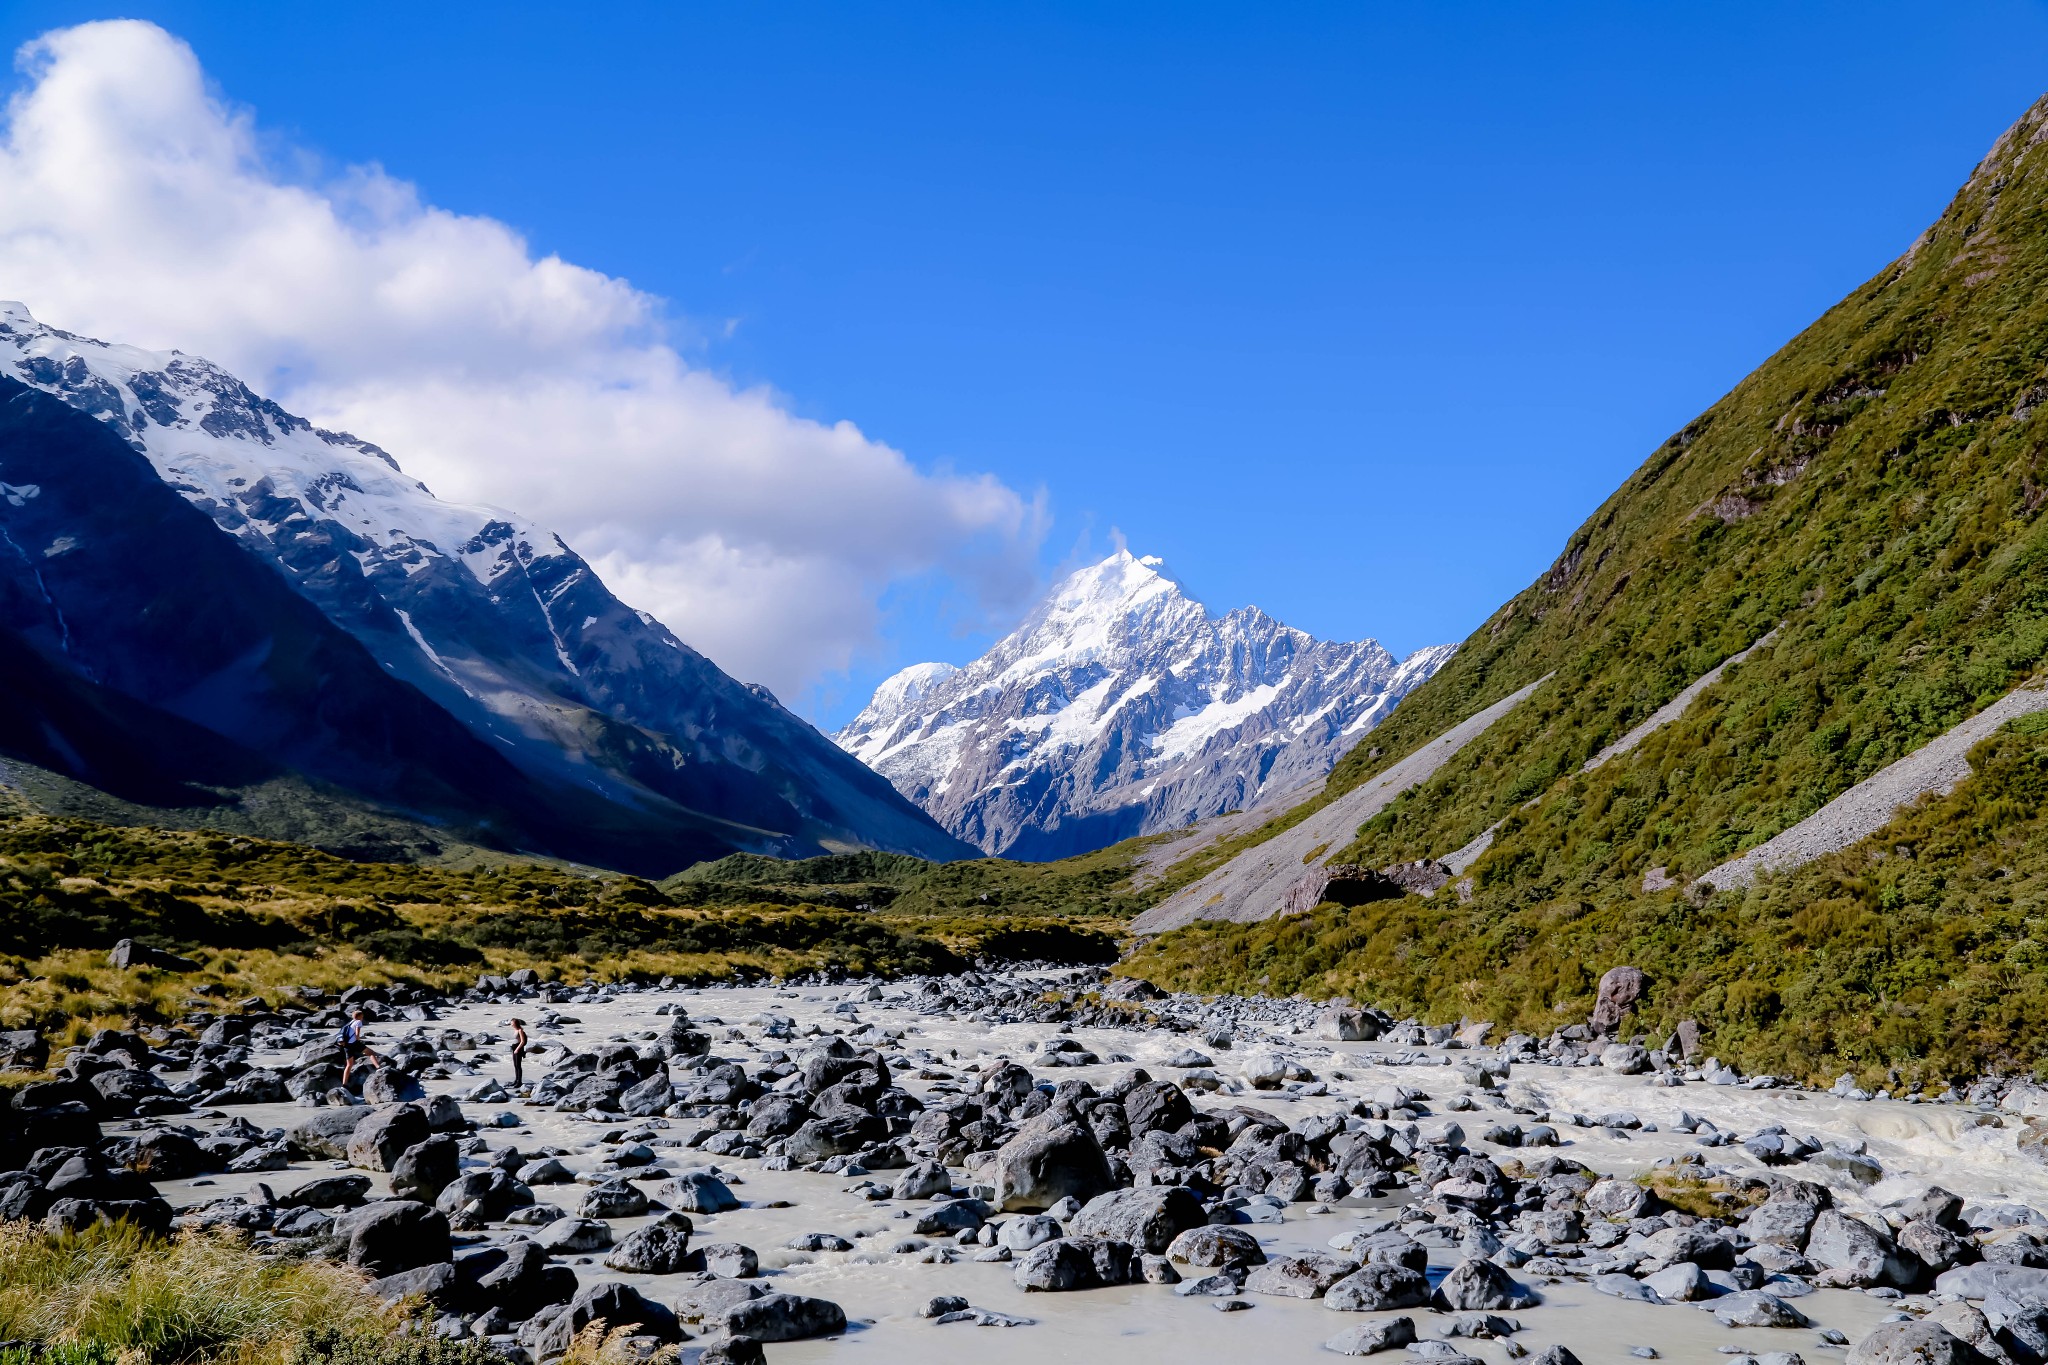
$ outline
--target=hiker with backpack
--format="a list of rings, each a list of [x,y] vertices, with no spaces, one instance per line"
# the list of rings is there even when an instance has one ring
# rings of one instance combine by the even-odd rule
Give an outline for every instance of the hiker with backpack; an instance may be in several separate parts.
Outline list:
[[[365,1034],[365,1012],[359,1007],[353,1010],[351,1015],[341,1028],[338,1041],[343,1058],[342,1085],[347,1088],[352,1073],[358,1061],[366,1061],[372,1069],[381,1067],[383,1059],[368,1046]]]

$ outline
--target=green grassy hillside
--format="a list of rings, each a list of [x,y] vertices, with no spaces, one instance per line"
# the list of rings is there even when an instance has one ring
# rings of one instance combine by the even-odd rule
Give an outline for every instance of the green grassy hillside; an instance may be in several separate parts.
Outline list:
[[[1293,922],[1168,936],[1138,966],[1163,981],[1353,991],[1386,1004],[1538,1024],[1570,1021],[1601,967],[1633,956],[1662,962],[1661,1012],[1701,1014],[1726,1054],[1778,1069],[1821,1070],[1835,1062],[2032,1063],[2039,1038],[1999,1017],[1996,999],[2030,998],[2040,982],[2026,926],[2043,905],[2038,879],[1969,871],[2034,827],[1982,819],[1982,790],[1914,815],[1914,837],[1871,841],[1913,846],[1911,876],[1864,849],[1696,909],[1677,891],[1643,894],[1644,873],[1661,866],[1680,884],[1797,822],[1843,791],[2038,673],[2048,651],[2048,183],[2048,100],[2010,129],[1923,238],[1661,446],[1578,530],[1549,570],[1499,610],[1332,775],[1328,792],[1346,791],[1475,710],[1549,672],[1553,680],[1416,790],[1370,821],[1338,859],[1377,866],[1447,853],[1501,822],[1466,906],[1403,901]],[[1581,776],[1579,766],[1712,666],[1776,628],[1780,634],[1632,754]]]
[[[2048,1050],[2048,718],[2036,716],[2010,726],[1972,752],[1976,776],[1949,797],[1924,803],[1867,843],[1697,908],[1676,895],[1514,900],[1491,895],[1464,906],[1450,893],[1348,909],[1328,904],[1311,914],[1246,925],[1203,924],[1155,939],[1128,959],[1123,970],[1163,983],[1205,992],[1341,994],[1433,1020],[1482,1019],[1538,1034],[1587,1017],[1600,971],[1622,961],[1642,966],[1654,982],[1638,1026],[1658,1042],[1684,1017],[1705,1023],[1709,1048],[1744,1069],[1825,1082],[1847,1070],[1880,1085],[1891,1070],[1936,1087],[1992,1071],[2031,1071]]]
[[[896,876],[889,903],[862,910],[848,904],[837,859],[774,865],[785,886],[704,877],[660,887],[632,878],[503,857],[460,867],[352,861],[309,847],[215,831],[116,825],[46,814],[0,790],[0,1027],[33,1026],[71,1038],[105,1022],[166,1020],[197,992],[279,998],[296,985],[333,989],[398,980],[441,986],[528,966],[550,979],[675,977],[703,981],[823,971],[892,974],[962,970],[978,959],[1104,962],[1115,956],[1119,923],[1115,899],[1090,892],[1099,875],[1084,867],[1054,873],[987,861],[924,884],[945,869],[905,860],[858,865],[860,876]],[[113,970],[105,950],[124,937],[185,955],[199,964],[192,974]]]

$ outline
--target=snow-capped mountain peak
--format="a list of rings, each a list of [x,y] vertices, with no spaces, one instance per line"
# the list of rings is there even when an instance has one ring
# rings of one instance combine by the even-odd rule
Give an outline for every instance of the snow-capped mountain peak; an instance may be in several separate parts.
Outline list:
[[[94,340],[42,324],[20,303],[0,303],[0,376],[50,394],[115,431],[170,486],[369,650],[386,671],[417,688],[524,767],[640,814],[652,810],[734,847],[795,854],[852,847],[880,847],[944,858],[966,851],[765,692],[733,681],[649,616],[625,606],[558,535],[507,511],[441,501],[378,447],[350,435],[316,428],[204,359]]]
[[[1155,559],[1121,551],[1064,577],[1012,633],[967,666],[917,664],[884,682],[867,708],[835,738],[958,836],[990,852],[1025,857],[1060,857],[1278,797],[1322,776],[1343,751],[1449,657],[1453,647],[1435,647],[1398,661],[1376,642],[1322,643],[1250,606],[1215,618]]]
[[[961,670],[957,666],[942,662],[930,662],[912,665],[885,679],[878,687],[867,709],[879,716],[894,718],[911,712],[927,693]]]
[[[402,471],[391,454],[352,435],[318,428],[262,397],[212,362],[174,350],[161,352],[85,338],[41,323],[20,302],[0,302],[0,368],[98,417],[149,459],[163,479],[248,541],[274,538],[276,518],[306,507],[346,530],[376,556],[396,559],[416,571],[432,558],[459,564],[485,585],[514,567],[511,544],[521,541],[545,554],[567,552],[557,536],[497,508],[446,503]]]

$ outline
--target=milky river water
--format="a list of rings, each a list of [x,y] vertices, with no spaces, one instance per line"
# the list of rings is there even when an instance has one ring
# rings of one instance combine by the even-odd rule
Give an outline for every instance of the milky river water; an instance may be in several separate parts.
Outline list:
[[[1007,1362],[1112,1361],[1122,1365],[1219,1360],[1329,1360],[1323,1341],[1357,1323],[1398,1315],[1333,1312],[1319,1301],[1245,1295],[1249,1311],[1219,1312],[1216,1301],[1149,1284],[1057,1294],[1019,1292],[1008,1264],[974,1262],[968,1247],[954,1264],[921,1263],[917,1252],[892,1252],[925,1204],[867,1200],[854,1190],[864,1178],[763,1170],[758,1162],[659,1146],[695,1130],[690,1120],[591,1119],[514,1102],[463,1106],[479,1122],[509,1110],[522,1126],[482,1130],[493,1146],[558,1147],[578,1175],[600,1170],[608,1132],[652,1133],[660,1161],[673,1169],[715,1165],[746,1206],[717,1216],[693,1215],[695,1244],[735,1241],[757,1249],[768,1286],[839,1302],[852,1325],[840,1338],[769,1346],[772,1361]],[[1834,1171],[1798,1164],[1783,1173],[1831,1184],[1844,1207],[1864,1210],[1939,1183],[1974,1203],[2048,1206],[2048,1169],[2018,1154],[2013,1123],[1969,1108],[1694,1084],[1668,1089],[1593,1068],[1516,1067],[1503,1092],[1507,1104],[1547,1112],[1566,1143],[1555,1151],[1604,1173],[1629,1174],[1698,1146],[1672,1126],[1685,1110],[1745,1136],[1769,1122],[1828,1141],[1861,1142],[1887,1176],[1865,1190]],[[534,1042],[584,1050],[612,1038],[643,1041],[671,1022],[656,1007],[677,1005],[713,1038],[713,1053],[752,1066],[762,1051],[797,1050],[810,1030],[901,1034],[882,1051],[911,1060],[895,1079],[917,1094],[934,1082],[918,1076],[1009,1057],[1044,1079],[1106,1080],[1136,1063],[1160,1078],[1177,1075],[1163,1063],[1194,1040],[1184,1034],[1075,1027],[1069,1035],[1096,1055],[1131,1061],[1040,1070],[1033,1047],[1063,1030],[1047,1024],[996,1025],[917,1014],[900,987],[843,1011],[862,988],[646,991],[555,1007],[574,1022],[533,1030]],[[1674,1361],[1718,1361],[1733,1353],[1797,1350],[1809,1360],[1841,1357],[1814,1329],[1725,1329],[1697,1305],[1650,1305],[1602,1296],[1584,1282],[1528,1280],[1544,1303],[1512,1315],[1524,1325],[1514,1342],[1531,1351],[1563,1342],[1589,1365],[1647,1346]],[[1458,1053],[1431,1053],[1429,1065],[1387,1065],[1383,1046],[1274,1036],[1270,1044],[1314,1073],[1330,1094],[1249,1091],[1192,1096],[1200,1108],[1250,1103],[1292,1124],[1313,1112],[1345,1106],[1387,1082],[1419,1088],[1435,1102],[1470,1093],[1483,1107],[1454,1115],[1472,1141],[1491,1121],[1529,1121],[1458,1080]],[[1288,1205],[1282,1222],[1248,1226],[1269,1253],[1327,1248],[1332,1237],[1390,1212],[1381,1207]],[[1807,1317],[1856,1341],[1901,1305],[1860,1291],[1821,1290],[1796,1301]],[[248,1190],[261,1180],[278,1193],[339,1165],[322,1161],[263,1175],[223,1175],[160,1185],[175,1206]],[[516,1010],[531,1024],[546,1007],[528,1003],[444,1007],[424,1028],[506,1036],[503,1022]],[[1035,1321],[1027,1326],[936,1325],[916,1310],[941,1293]],[[430,1093],[466,1093],[484,1076],[511,1080],[502,1045],[463,1058],[477,1074],[426,1083]],[[295,1104],[239,1106],[198,1122],[205,1128],[237,1114],[261,1126],[291,1126],[308,1112]],[[600,1254],[569,1259],[582,1279],[627,1279],[655,1299],[674,1300],[662,1277],[619,1275],[603,1267]],[[1628,1109],[1656,1132],[1565,1126],[1563,1112],[1597,1115]],[[847,1254],[785,1251],[794,1236],[833,1232],[857,1244]],[[752,1021],[769,1012],[795,1020],[795,1041],[766,1039]],[[1712,1165],[1761,1170],[1738,1145],[1705,1150]],[[1493,1362],[1511,1358],[1503,1342],[1458,1340],[1461,1352]],[[575,1212],[580,1186],[538,1186],[535,1197]],[[1449,1317],[1410,1309],[1420,1337],[1440,1336]],[[1218,1077],[1232,1078],[1235,1051],[1210,1050]],[[382,1024],[371,1035],[387,1042],[415,1025]],[[547,1052],[528,1060],[529,1081],[554,1059]],[[1433,1264],[1454,1265],[1456,1250],[1432,1250]],[[649,1220],[613,1220],[618,1238]]]

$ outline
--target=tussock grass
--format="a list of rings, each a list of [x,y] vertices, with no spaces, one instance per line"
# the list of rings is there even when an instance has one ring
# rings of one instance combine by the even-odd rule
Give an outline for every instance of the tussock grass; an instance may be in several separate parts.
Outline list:
[[[361,1276],[343,1266],[256,1256],[234,1236],[189,1234],[170,1241],[155,1240],[127,1225],[100,1226],[76,1235],[53,1236],[30,1224],[0,1224],[0,1338],[110,1349],[121,1358],[152,1362],[232,1362],[236,1365],[284,1365],[304,1333],[313,1330],[375,1342],[389,1337],[400,1323],[394,1313],[369,1293]]]
[[[1658,1168],[1639,1174],[1634,1182],[1649,1189],[1673,1209],[1701,1218],[1740,1217],[1766,1199],[1767,1192],[1760,1182],[1741,1188],[1724,1179],[1704,1176],[1684,1168]]]
[[[482,1343],[470,1338],[457,1342],[417,1333],[402,1335],[352,1333],[335,1327],[315,1327],[302,1332],[293,1342],[285,1365],[503,1365],[503,1358]]]
[[[588,1325],[572,1339],[559,1365],[670,1365],[680,1357],[680,1348],[673,1345],[662,1347],[650,1357],[642,1357],[630,1343],[634,1329],[630,1327],[609,1329],[601,1319]]]
[[[189,1011],[202,991],[214,1002],[256,997],[277,1005],[297,986],[327,990],[401,983],[444,989],[524,968],[548,980],[676,979],[697,984],[785,977],[814,971],[890,975],[960,971],[977,959],[1109,962],[1117,955],[1121,908],[1109,890],[1128,869],[1115,858],[1082,859],[1058,872],[992,860],[941,867],[891,855],[849,855],[791,863],[736,857],[663,888],[636,879],[525,862],[460,868],[350,862],[318,850],[214,832],[121,827],[42,815],[17,807],[0,809],[0,1027],[41,1029],[61,1048],[103,1027],[170,1023]],[[105,950],[124,936],[181,954],[199,964],[193,973],[113,969]]]

